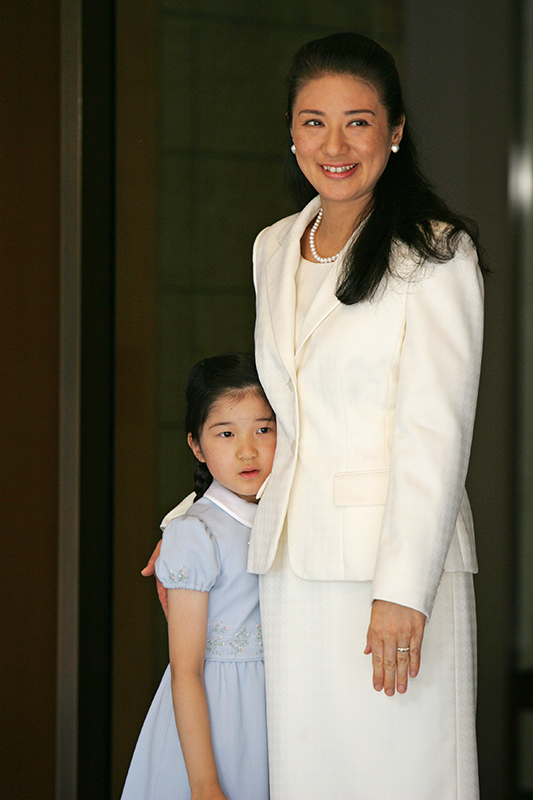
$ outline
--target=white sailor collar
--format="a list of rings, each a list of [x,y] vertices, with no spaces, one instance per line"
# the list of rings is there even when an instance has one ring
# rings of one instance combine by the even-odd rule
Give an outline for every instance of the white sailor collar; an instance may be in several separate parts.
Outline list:
[[[212,484],[206,491],[204,495],[241,523],[251,528],[253,523],[256,511],[256,504],[244,500],[222,486],[217,481],[213,480]],[[184,515],[194,502],[195,494],[196,493],[192,492],[165,516],[160,525],[162,531],[171,520]],[[269,478],[268,477],[257,492],[257,499],[261,498]]]
[[[257,508],[256,504],[245,500],[223,486],[215,480],[214,480],[205,492],[203,496],[208,499],[242,524],[250,528],[253,524]]]

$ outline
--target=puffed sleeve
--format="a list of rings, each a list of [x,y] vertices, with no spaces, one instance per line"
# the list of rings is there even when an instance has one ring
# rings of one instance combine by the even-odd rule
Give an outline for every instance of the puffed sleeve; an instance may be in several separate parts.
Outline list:
[[[389,486],[373,583],[373,599],[383,599],[420,610],[429,617],[431,612],[462,501],[470,451],[478,389],[482,344],[483,312],[483,283],[474,249],[468,237],[464,236],[455,257],[446,263],[426,265],[422,276],[411,280],[406,303],[406,328],[401,358],[392,442]]]
[[[196,516],[181,516],[170,521],[164,530],[161,551],[155,566],[157,576],[166,589],[181,588],[202,591],[210,591],[220,573],[220,556],[217,541],[205,523]]]

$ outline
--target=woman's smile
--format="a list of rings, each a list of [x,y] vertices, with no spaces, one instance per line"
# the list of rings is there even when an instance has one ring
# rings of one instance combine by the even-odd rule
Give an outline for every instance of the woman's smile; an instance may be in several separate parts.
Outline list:
[[[322,164],[322,168],[328,176],[336,179],[346,177],[348,173],[352,174],[355,170],[358,164],[350,164],[338,166]]]

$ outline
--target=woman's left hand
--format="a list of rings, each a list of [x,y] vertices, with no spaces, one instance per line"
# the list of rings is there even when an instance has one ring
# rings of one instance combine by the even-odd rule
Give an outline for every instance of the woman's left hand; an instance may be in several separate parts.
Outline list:
[[[386,695],[393,696],[396,689],[400,694],[407,691],[408,677],[414,678],[419,673],[421,648],[426,618],[423,613],[414,609],[383,600],[374,600],[372,607],[371,618],[367,636],[367,643],[364,654],[372,654],[373,672],[373,685],[376,691],[384,690]]]

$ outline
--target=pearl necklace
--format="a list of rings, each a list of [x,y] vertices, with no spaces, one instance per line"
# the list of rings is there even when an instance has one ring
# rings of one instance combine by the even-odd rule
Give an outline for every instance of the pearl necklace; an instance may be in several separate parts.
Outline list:
[[[309,234],[309,243],[312,254],[316,262],[321,263],[330,263],[336,260],[339,256],[342,250],[335,255],[331,257],[324,258],[319,256],[315,244],[315,235],[321,222],[323,214],[322,208],[321,207]]]

